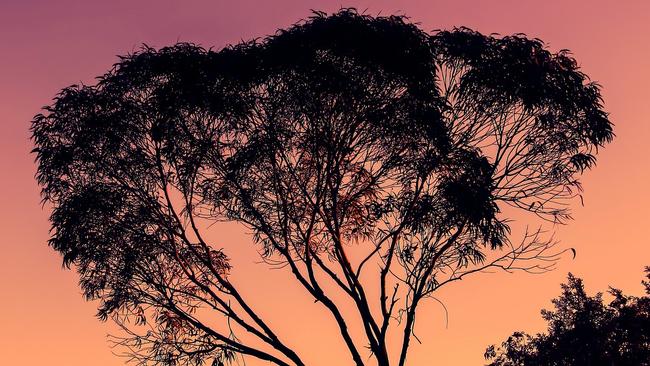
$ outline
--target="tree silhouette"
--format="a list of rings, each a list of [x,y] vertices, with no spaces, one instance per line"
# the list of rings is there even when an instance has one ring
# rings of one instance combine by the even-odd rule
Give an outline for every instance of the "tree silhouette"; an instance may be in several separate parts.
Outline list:
[[[463,28],[427,34],[401,16],[370,17],[347,8],[331,15],[317,12],[307,20],[259,41],[252,41],[213,51],[186,42],[157,50],[147,47],[122,59],[93,86],[68,86],[32,123],[42,196],[53,205],[51,246],[62,254],[65,266],[75,265],[87,299],[100,299],[99,318],[113,317],[130,334],[121,341],[136,361],[176,365],[230,362],[239,354],[281,365],[304,365],[300,355],[279,337],[230,278],[230,261],[223,249],[203,238],[211,222],[236,221],[250,230],[264,262],[281,267],[330,313],[356,366],[369,362],[364,346],[378,365],[405,364],[419,303],[443,285],[488,268],[542,272],[551,268],[560,253],[539,231],[529,232],[518,245],[509,241],[509,227],[499,208],[509,205],[559,223],[570,219],[567,201],[580,193],[579,174],[594,164],[596,149],[612,139],[612,127],[602,107],[598,84],[589,81],[566,51],[550,53],[541,41],[519,35],[497,38]],[[401,344],[388,345],[389,331],[400,332]],[[355,339],[351,330],[359,328],[366,339]],[[355,309],[356,318],[347,318],[342,309]],[[133,322],[148,330],[139,334]]]
[[[562,294],[553,301],[555,311],[543,310],[541,315],[548,323],[548,334],[529,335],[523,332],[515,332],[498,349],[491,345],[486,352],[486,359],[492,360],[489,366],[546,365],[552,366],[595,365],[620,365],[639,366],[650,365],[650,282],[644,281],[646,296],[638,297],[624,295],[619,289],[610,288],[609,293],[613,299],[609,304],[604,304],[601,292],[592,297],[586,294],[582,281],[569,273],[567,283],[562,285]],[[650,267],[646,267],[646,277],[650,281]]]

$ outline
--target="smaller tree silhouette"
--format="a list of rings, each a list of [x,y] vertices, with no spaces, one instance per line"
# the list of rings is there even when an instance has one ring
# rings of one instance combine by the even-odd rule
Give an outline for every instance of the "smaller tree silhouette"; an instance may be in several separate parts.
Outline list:
[[[620,290],[610,287],[609,293],[614,299],[608,304],[603,303],[602,292],[591,297],[586,294],[582,280],[569,273],[567,283],[562,285],[562,294],[552,301],[556,310],[542,310],[542,316],[548,323],[548,333],[532,336],[523,332],[515,332],[497,348],[492,344],[485,352],[486,359],[492,361],[488,366],[583,365],[650,365],[650,266],[645,268],[647,281],[642,281],[645,287],[646,295],[642,297],[624,295]]]

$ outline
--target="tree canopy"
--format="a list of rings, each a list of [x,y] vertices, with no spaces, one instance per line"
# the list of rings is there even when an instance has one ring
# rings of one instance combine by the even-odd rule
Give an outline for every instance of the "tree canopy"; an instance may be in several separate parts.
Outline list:
[[[405,364],[418,304],[441,286],[488,268],[542,272],[551,268],[560,251],[538,231],[530,231],[518,245],[509,240],[508,218],[500,213],[505,204],[557,223],[570,219],[568,202],[581,193],[579,175],[594,164],[597,150],[613,138],[612,126],[602,105],[599,86],[587,78],[567,51],[549,52],[542,41],[521,36],[487,36],[466,28],[426,33],[402,16],[372,17],[345,8],[332,15],[320,13],[264,39],[245,42],[216,51],[185,42],[157,50],[148,47],[124,57],[94,85],[74,85],[64,89],[32,124],[42,197],[53,206],[51,246],[63,255],[64,265],[76,267],[85,297],[100,300],[99,317],[116,319],[131,336],[123,341],[137,361],[177,365],[232,361],[235,355],[246,355],[280,365],[304,365],[304,361],[265,321],[230,279],[231,264],[223,245],[203,239],[210,222],[233,221],[248,227],[263,259],[269,264],[282,264],[308,295],[328,309],[356,365],[366,365],[365,345],[378,365]],[[402,329],[401,344],[392,347],[386,340],[390,329]],[[359,324],[343,316],[341,306],[357,309]],[[333,285],[346,295],[346,303],[326,292]],[[228,319],[228,327],[219,328],[208,321],[216,316]],[[367,339],[353,339],[348,327],[360,327]],[[126,319],[148,327],[146,332],[136,333]],[[367,286],[378,286],[379,299],[369,298]],[[246,334],[252,341],[232,335]]]
[[[542,316],[548,323],[547,333],[532,336],[523,332],[514,332],[500,347],[490,346],[484,355],[491,361],[490,366],[532,366],[541,365],[556,366],[601,365],[641,366],[650,365],[650,282],[643,281],[646,295],[641,297],[625,295],[620,290],[612,288],[608,291],[613,300],[605,305],[602,293],[591,296],[587,296],[581,279],[569,274],[566,284],[562,284],[562,294],[553,300],[554,310],[542,310]],[[650,267],[646,267],[646,278],[650,281]]]

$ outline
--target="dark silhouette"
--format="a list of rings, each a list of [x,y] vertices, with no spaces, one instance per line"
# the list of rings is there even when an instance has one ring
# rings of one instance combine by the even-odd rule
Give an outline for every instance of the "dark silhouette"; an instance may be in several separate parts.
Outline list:
[[[99,318],[113,317],[131,335],[119,341],[136,361],[178,365],[228,362],[242,354],[280,365],[305,364],[286,338],[282,339],[229,279],[230,265],[225,251],[203,238],[212,221],[236,221],[248,227],[266,263],[282,268],[330,313],[355,364],[405,365],[419,303],[443,285],[488,268],[541,272],[550,269],[560,253],[537,229],[517,244],[510,243],[507,218],[499,214],[501,205],[510,205],[559,223],[570,218],[566,202],[580,193],[579,174],[594,164],[596,149],[612,139],[612,127],[602,107],[599,86],[586,79],[567,52],[550,53],[541,41],[519,35],[497,38],[463,28],[427,34],[401,16],[369,17],[348,8],[330,16],[321,13],[265,39],[212,51],[186,42],[157,50],[147,48],[123,58],[93,86],[69,86],[32,122],[43,198],[53,205],[51,246],[62,254],[66,266],[74,265],[79,273],[81,286],[88,299],[100,299]],[[388,332],[400,332],[400,344],[388,344]],[[350,328],[359,328],[366,339],[353,339]],[[348,320],[342,307],[356,310],[356,317]],[[333,285],[344,297],[330,294]],[[135,322],[145,328],[138,334]]]
[[[647,296],[639,297],[624,295],[620,290],[612,288],[608,291],[613,299],[609,304],[604,304],[601,292],[590,298],[586,293],[581,280],[569,273],[567,283],[562,285],[562,294],[552,301],[556,310],[542,310],[542,316],[548,323],[548,333],[532,336],[523,332],[515,332],[498,349],[491,345],[485,353],[486,359],[492,360],[489,366],[579,366],[600,365],[639,366],[650,365],[650,282],[643,281]],[[650,281],[650,267],[646,267],[646,277]]]

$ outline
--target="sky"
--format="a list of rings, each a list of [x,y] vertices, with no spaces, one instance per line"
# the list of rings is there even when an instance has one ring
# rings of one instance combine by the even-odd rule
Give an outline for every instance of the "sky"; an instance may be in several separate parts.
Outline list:
[[[159,47],[186,40],[217,49],[233,43],[267,35],[310,15],[310,9],[332,12],[342,7],[355,7],[371,15],[405,14],[427,31],[465,25],[484,33],[522,33],[544,40],[551,50],[570,49],[585,73],[602,85],[605,107],[614,123],[617,138],[599,153],[597,167],[583,177],[585,205],[574,204],[574,222],[554,229],[563,246],[577,249],[576,259],[564,258],[553,272],[542,275],[496,273],[471,277],[441,290],[436,296],[448,310],[448,323],[442,305],[432,300],[420,310],[416,331],[423,344],[413,343],[408,365],[481,365],[486,345],[500,342],[515,330],[538,332],[545,326],[538,313],[559,293],[559,286],[569,272],[583,278],[589,292],[606,290],[609,285],[640,296],[643,267],[650,264],[650,241],[647,234],[650,224],[650,91],[650,1],[631,1],[467,1],[251,1],[145,0],[115,1],[29,0],[0,0],[0,319],[0,365],[123,365],[125,360],[114,355],[106,334],[117,333],[115,327],[94,318],[96,304],[83,301],[74,272],[62,269],[60,256],[47,246],[49,208],[41,206],[29,133],[30,120],[62,88],[74,83],[93,83],[94,77],[105,72],[122,55],[136,50],[143,44]],[[348,358],[326,316],[301,298],[299,289],[278,271],[270,272],[258,264],[249,236],[235,226],[220,229],[220,239],[233,245],[234,272],[281,331],[313,365],[348,364]],[[269,291],[274,281],[287,281],[285,294]],[[526,222],[516,221],[513,225],[525,226]]]

